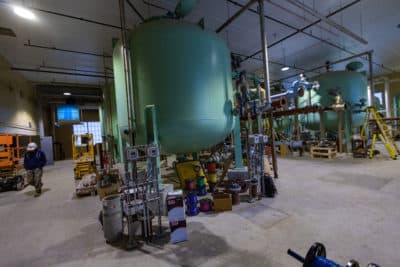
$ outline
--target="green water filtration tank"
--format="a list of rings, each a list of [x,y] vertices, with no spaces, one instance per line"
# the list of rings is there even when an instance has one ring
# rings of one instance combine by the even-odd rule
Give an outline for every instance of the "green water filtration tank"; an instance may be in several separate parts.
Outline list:
[[[143,145],[146,141],[145,118],[144,110],[146,105],[155,105],[157,114],[157,123],[159,134],[159,140],[163,151],[173,153],[195,152],[223,141],[230,133],[233,127],[232,101],[233,97],[230,57],[230,52],[223,40],[218,37],[214,32],[206,31],[196,25],[173,19],[162,18],[151,20],[140,25],[131,32],[129,44],[131,54],[134,90],[136,127],[136,142]]]
[[[336,71],[332,72],[328,72],[313,78],[312,80],[318,81],[321,87],[317,90],[311,89],[311,105],[318,105],[324,107],[328,107],[335,104],[335,94],[339,94],[352,112],[351,113],[351,127],[353,128],[361,126],[365,117],[365,112],[358,113],[354,112],[355,104],[359,104],[361,99],[368,99],[367,84],[367,79],[364,74],[354,71]],[[320,113],[309,113],[311,114],[299,115],[300,123],[310,130],[320,130]],[[338,115],[336,111],[328,111],[323,113],[323,123],[326,130],[331,131],[337,131],[338,127]],[[298,97],[298,107],[301,108],[308,105],[309,97],[308,91],[306,91],[303,97]]]

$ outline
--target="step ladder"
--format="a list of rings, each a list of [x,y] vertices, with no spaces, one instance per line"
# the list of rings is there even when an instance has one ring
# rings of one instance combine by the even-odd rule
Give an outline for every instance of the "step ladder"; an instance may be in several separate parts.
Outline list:
[[[372,143],[369,152],[369,157],[372,159],[377,137],[381,140],[389,154],[392,159],[396,159],[399,154],[400,156],[400,150],[392,136],[390,129],[386,123],[382,119],[380,115],[374,107],[368,107],[365,111],[366,115],[365,119],[364,124],[361,130],[361,136],[365,136],[367,127],[369,127],[369,120],[374,119],[377,126],[378,131],[373,133],[372,138]]]

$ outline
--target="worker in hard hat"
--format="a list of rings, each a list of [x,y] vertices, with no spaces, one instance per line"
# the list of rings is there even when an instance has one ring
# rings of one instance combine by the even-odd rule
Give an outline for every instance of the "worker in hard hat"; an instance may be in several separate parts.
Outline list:
[[[28,182],[30,185],[34,186],[36,190],[35,197],[40,196],[42,189],[42,184],[43,186],[42,180],[43,168],[47,162],[45,153],[39,149],[36,143],[29,143],[27,147],[27,151],[24,158],[24,168],[26,169]]]

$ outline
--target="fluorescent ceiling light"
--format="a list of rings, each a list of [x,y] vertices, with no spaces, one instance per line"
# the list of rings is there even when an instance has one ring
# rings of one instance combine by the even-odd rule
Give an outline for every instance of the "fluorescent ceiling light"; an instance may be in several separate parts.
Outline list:
[[[65,97],[66,96],[70,96],[72,94],[69,92],[64,92]]]
[[[285,66],[281,68],[281,71],[288,71],[290,68],[291,67]]]
[[[36,19],[36,17],[34,13],[28,9],[27,9],[23,7],[17,6],[13,6],[13,10],[15,14],[23,18],[27,19],[32,20]]]

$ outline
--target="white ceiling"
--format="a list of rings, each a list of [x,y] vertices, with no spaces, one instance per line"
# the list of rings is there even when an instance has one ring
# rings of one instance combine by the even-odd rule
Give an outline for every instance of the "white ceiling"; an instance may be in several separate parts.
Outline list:
[[[112,38],[120,37],[120,30],[38,11],[34,11],[37,17],[37,21],[28,21],[16,16],[4,2],[12,4],[22,4],[28,7],[39,8],[114,25],[120,25],[118,0],[72,0],[64,1],[46,0],[4,1],[0,6],[0,26],[13,29],[18,38],[0,36],[0,54],[6,57],[10,64],[16,67],[33,68],[44,66],[100,72],[104,71],[104,58],[35,48],[24,46],[30,39],[31,44],[55,47],[63,49],[112,54]],[[400,30],[397,26],[400,22],[400,0],[362,0],[358,3],[330,18],[367,40],[368,44],[364,45],[323,22],[306,30],[315,36],[328,40],[355,53],[374,49],[374,62],[385,65],[385,69],[375,65],[374,70],[378,75],[394,71],[400,71]],[[308,69],[322,65],[328,60],[332,61],[350,56],[350,54],[300,33],[269,49],[269,56],[272,61]],[[246,55],[250,55],[261,49],[259,26],[259,16],[247,10],[219,35],[226,40],[232,52]],[[185,19],[192,22],[205,18],[206,28],[216,30],[228,17],[233,15],[239,8],[225,0],[200,0],[195,10]],[[282,21],[296,28],[303,27],[318,19],[290,4],[285,0],[267,0],[265,4],[265,14]],[[27,79],[36,82],[55,82],[89,84],[104,84],[104,79],[100,78],[28,72],[22,72]],[[355,0],[301,0],[306,4],[313,7],[320,13],[325,15]],[[294,32],[294,30],[266,18],[267,40],[272,43]],[[164,14],[165,11],[145,5],[142,0],[130,0],[145,17]],[[280,79],[300,72],[293,69],[282,73],[279,65],[271,64],[270,71],[272,80]],[[259,71],[262,65],[260,60],[249,59],[241,66],[248,71]],[[173,11],[177,0],[145,0]],[[140,22],[136,14],[126,5],[128,26],[132,27]],[[110,58],[105,58],[105,66],[111,67],[112,63]],[[244,5],[248,0],[235,0]],[[333,67],[337,69],[343,68],[343,64]],[[251,7],[257,10],[257,3]],[[52,68],[50,70],[60,71],[61,70]],[[283,9],[276,5],[281,5]]]

